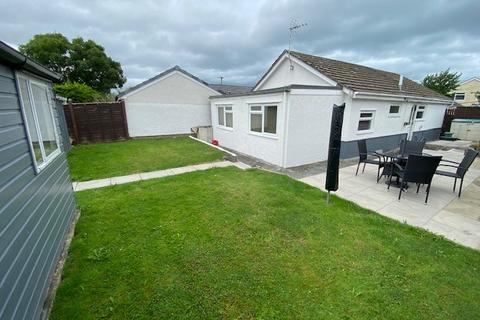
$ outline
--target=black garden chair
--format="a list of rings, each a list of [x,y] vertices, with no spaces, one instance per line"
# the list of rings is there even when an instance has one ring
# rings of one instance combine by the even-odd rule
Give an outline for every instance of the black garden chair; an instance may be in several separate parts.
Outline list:
[[[439,170],[436,171],[436,174],[440,175],[455,178],[454,182],[453,191],[455,191],[457,179],[460,179],[460,184],[458,196],[459,198],[461,195],[462,187],[465,174],[473,163],[476,157],[478,156],[479,152],[473,149],[468,149],[465,154],[464,158],[460,163],[448,160],[441,160],[447,163],[440,163],[440,166],[447,167],[451,167],[456,168],[455,172]]]
[[[402,192],[409,182],[417,184],[417,194],[421,184],[427,184],[425,203],[428,202],[429,193],[432,179],[442,158],[441,156],[427,156],[410,154],[406,163],[405,168],[402,168],[398,163],[394,163],[393,171],[389,178],[388,190],[390,187],[393,175],[397,175],[401,180],[401,184],[398,199],[400,200]]]
[[[356,175],[358,175],[359,167],[363,162],[363,166],[362,173],[364,172],[366,164],[373,164],[377,166],[378,166],[377,175],[377,184],[380,179],[380,172],[381,168],[383,168],[385,164],[385,162],[380,155],[379,155],[374,152],[369,152],[367,151],[367,147],[366,140],[358,140],[357,142],[359,154],[359,161],[357,166]],[[371,158],[374,157],[376,158]]]
[[[400,146],[400,153],[403,155],[407,156],[411,154],[422,155],[425,144],[425,140],[417,141],[406,140],[402,140]]]
[[[426,138],[424,137],[418,137],[416,136],[412,139],[415,141],[425,141],[426,143]]]

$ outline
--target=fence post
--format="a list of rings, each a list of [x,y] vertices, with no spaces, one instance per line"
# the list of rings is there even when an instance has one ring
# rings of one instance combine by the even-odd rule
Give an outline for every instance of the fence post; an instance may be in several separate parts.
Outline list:
[[[128,130],[127,117],[126,118],[125,102],[124,100],[120,100],[121,104],[121,108],[123,120],[124,130],[126,139],[128,139],[130,138]]]
[[[68,105],[71,119],[74,136],[74,144],[77,144],[79,140],[78,131],[75,114],[74,112],[72,103],[70,102]]]

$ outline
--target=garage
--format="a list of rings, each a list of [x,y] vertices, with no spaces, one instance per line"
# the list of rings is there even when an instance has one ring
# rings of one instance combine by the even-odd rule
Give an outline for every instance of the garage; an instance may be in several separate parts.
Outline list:
[[[119,95],[118,100],[124,100],[129,133],[130,137],[140,137],[187,134],[191,133],[191,128],[201,126],[211,126],[209,96],[227,94],[231,92],[245,92],[251,89],[245,86],[211,85],[177,66],[175,66],[145,81],[127,90]]]

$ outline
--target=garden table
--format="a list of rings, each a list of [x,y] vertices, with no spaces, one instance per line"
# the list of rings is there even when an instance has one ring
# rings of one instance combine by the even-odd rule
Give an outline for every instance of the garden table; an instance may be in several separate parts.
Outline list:
[[[409,154],[401,153],[399,149],[396,150],[376,152],[375,153],[384,159],[385,164],[381,175],[389,177],[392,173],[393,168],[395,163],[400,165],[400,166],[404,167],[408,159]],[[396,175],[396,180],[390,185],[397,188],[401,186],[400,178]],[[418,155],[430,156],[431,155],[426,153],[422,153]],[[384,182],[388,185],[388,180]],[[405,187],[408,188],[408,185]]]

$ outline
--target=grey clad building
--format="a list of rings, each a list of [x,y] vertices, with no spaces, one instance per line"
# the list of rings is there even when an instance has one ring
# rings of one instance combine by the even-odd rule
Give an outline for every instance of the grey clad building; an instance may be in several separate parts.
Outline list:
[[[4,43],[0,41],[0,319],[40,319],[51,278],[63,247],[64,240],[74,217],[76,206],[66,156],[66,152],[70,146],[66,135],[61,105],[57,105],[53,96],[52,83],[60,80],[59,75],[28,58]]]

